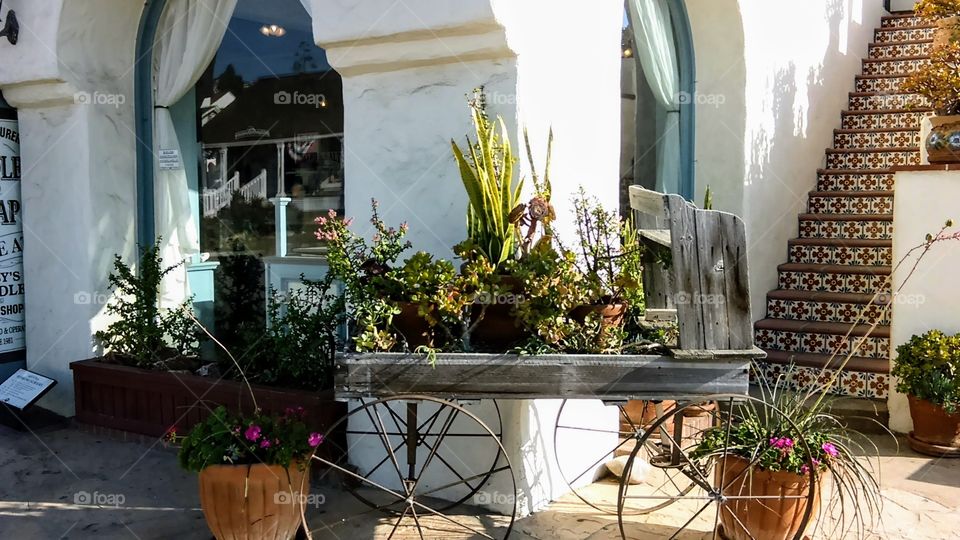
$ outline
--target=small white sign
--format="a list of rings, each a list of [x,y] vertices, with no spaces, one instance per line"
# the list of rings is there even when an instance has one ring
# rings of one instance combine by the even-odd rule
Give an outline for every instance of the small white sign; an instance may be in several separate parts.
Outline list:
[[[177,170],[182,168],[182,164],[179,149],[159,149],[158,154],[159,168],[162,170]]]
[[[56,383],[55,380],[24,369],[19,369],[0,385],[0,401],[21,410],[25,409]]]

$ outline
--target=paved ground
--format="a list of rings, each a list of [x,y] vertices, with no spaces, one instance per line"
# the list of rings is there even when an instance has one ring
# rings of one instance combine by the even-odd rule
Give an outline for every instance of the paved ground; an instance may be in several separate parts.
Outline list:
[[[178,469],[174,453],[161,445],[119,441],[70,428],[33,435],[0,429],[0,539],[26,539],[89,538],[206,540],[210,538],[198,504],[195,476]],[[916,455],[888,438],[878,438],[884,500],[883,519],[869,538],[923,540],[960,538],[960,461],[933,460]],[[548,509],[516,522],[514,539],[619,539],[616,518],[591,509],[570,495],[554,503]],[[388,536],[393,522],[371,513],[351,522],[337,524],[337,516],[359,508],[352,496],[326,484],[314,489],[325,496],[325,504],[311,509],[308,517],[319,538],[363,539]],[[691,515],[689,510],[676,505],[649,518],[635,518],[627,525],[631,538],[662,538]],[[599,483],[589,487],[590,496],[615,500],[616,492],[612,484]],[[432,522],[428,538],[462,537],[444,523]],[[466,522],[492,524],[497,518],[488,516],[462,516]],[[682,538],[710,538],[707,524]],[[410,537],[414,530],[400,530],[398,536]]]

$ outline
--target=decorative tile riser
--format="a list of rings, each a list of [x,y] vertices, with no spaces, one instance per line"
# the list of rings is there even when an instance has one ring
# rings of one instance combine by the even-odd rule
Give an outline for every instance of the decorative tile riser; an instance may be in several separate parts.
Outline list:
[[[854,336],[785,331],[762,329],[755,332],[756,345],[763,349],[774,349],[802,353],[847,355],[851,353],[858,357],[871,358],[887,358],[889,354],[889,338],[872,337],[862,338]]]
[[[887,59],[907,57],[925,56],[930,54],[932,47],[932,42],[925,42],[921,43],[893,43],[886,45],[870,46],[868,57],[874,59]]]
[[[890,266],[892,261],[892,250],[888,247],[865,247],[801,245],[795,245],[790,247],[789,259],[790,263],[804,263],[815,264],[877,266]]]
[[[809,213],[851,214],[873,214],[888,215],[892,213],[893,207],[893,197],[833,197],[811,196],[809,200]]]
[[[886,282],[888,277],[882,275],[862,274],[839,274],[833,273],[780,271],[778,275],[778,286],[782,289],[791,290],[872,294],[888,286]]]
[[[758,375],[770,383],[784,377],[784,384],[788,389],[799,390],[808,390],[816,383],[826,385],[834,378],[835,370],[812,367],[791,367],[780,364],[764,363],[758,363],[760,374],[751,374],[754,379]],[[836,395],[880,399],[887,399],[889,391],[889,375],[881,373],[876,373],[845,371],[830,389],[830,393]]]
[[[831,322],[854,324],[872,324],[877,321],[882,325],[890,325],[890,309],[884,310],[884,306],[877,304],[832,303],[794,300],[768,299],[767,310],[768,318],[793,320]]]
[[[879,148],[902,147],[919,147],[920,141],[920,135],[919,131],[913,130],[905,130],[903,131],[877,132],[847,133],[837,133],[834,138],[834,148],[838,149],[859,148]]]
[[[908,17],[894,17],[882,20],[881,27],[885,29],[890,28],[897,28],[921,26],[930,25],[930,19],[917,16],[910,16]]]
[[[892,94],[899,93],[900,84],[906,79],[903,77],[892,77],[888,78],[858,78],[856,81],[855,92],[874,92]]]
[[[842,125],[842,129],[914,129],[918,128],[923,117],[933,115],[932,111],[918,112],[881,113],[871,114],[849,114],[843,116]]]
[[[925,59],[916,59],[914,60],[896,60],[888,61],[870,60],[863,62],[862,75],[879,75],[902,76],[907,75],[916,71],[924,64],[930,62]]]
[[[897,166],[920,164],[920,154],[919,150],[915,152],[855,152],[833,153],[827,154],[826,168],[831,169],[884,169]]]
[[[908,94],[892,94],[888,95],[864,96],[854,96],[849,99],[849,110],[853,111],[864,110],[885,110],[904,109],[914,107],[929,107],[929,100],[918,95]]]
[[[868,191],[889,190],[893,189],[894,180],[892,174],[818,174],[817,191]]]
[[[874,41],[878,43],[892,43],[897,42],[926,40],[933,39],[935,28],[899,28],[897,29],[891,28],[889,29],[879,30],[875,31],[875,36]]]
[[[886,221],[840,221],[800,220],[800,238],[835,238],[892,240],[892,222]]]

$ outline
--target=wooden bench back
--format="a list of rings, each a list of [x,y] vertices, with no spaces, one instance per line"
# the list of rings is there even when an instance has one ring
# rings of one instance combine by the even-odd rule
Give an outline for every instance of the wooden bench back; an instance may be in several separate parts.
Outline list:
[[[644,289],[648,313],[662,313],[675,308],[679,329],[679,348],[689,350],[746,350],[754,347],[746,252],[745,228],[741,219],[735,215],[719,211],[698,209],[678,195],[667,195],[632,185],[629,189],[630,202],[638,232],[647,249],[644,256]]]

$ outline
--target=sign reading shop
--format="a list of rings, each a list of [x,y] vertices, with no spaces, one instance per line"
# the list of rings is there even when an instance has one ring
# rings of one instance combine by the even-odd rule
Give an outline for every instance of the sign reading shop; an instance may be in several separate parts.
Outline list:
[[[19,131],[16,119],[5,114],[0,116],[0,353],[22,350],[25,346],[24,329],[23,236],[21,214],[21,164],[19,150]]]

